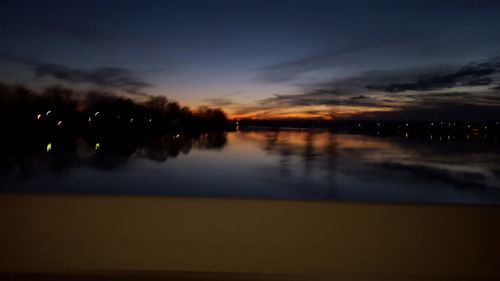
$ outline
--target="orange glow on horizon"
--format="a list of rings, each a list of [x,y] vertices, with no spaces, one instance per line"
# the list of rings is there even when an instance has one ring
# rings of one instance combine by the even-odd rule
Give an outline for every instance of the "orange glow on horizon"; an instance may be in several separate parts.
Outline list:
[[[382,112],[387,112],[399,109],[395,107],[379,106],[365,106],[343,105],[337,105],[333,106],[325,105],[293,106],[289,106],[271,105],[247,102],[241,100],[232,104],[219,106],[207,104],[204,100],[190,99],[170,100],[176,101],[182,106],[186,106],[193,110],[203,106],[207,106],[211,108],[219,108],[223,110],[228,118],[232,120],[245,119],[316,119],[331,120],[339,118],[354,118],[358,115],[369,113]],[[147,101],[148,97],[141,96],[133,99],[137,102],[142,102]]]
[[[304,119],[317,119],[332,120],[338,118],[345,118],[354,117],[361,114],[377,112],[386,112],[395,110],[395,108],[383,107],[350,106],[307,106],[295,107],[267,108],[264,106],[261,108],[249,108],[247,109],[243,107],[236,110],[230,107],[226,108],[222,107],[222,108],[230,119]]]

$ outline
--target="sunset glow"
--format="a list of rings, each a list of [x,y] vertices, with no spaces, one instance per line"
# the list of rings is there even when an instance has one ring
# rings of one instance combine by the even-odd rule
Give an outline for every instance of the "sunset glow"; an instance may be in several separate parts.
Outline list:
[[[55,84],[85,91],[102,91],[128,97],[139,102],[147,100],[149,96],[163,96],[195,109],[200,106],[221,108],[232,118],[279,119],[290,118],[355,119],[467,119],[484,120],[500,117],[500,63],[498,51],[500,31],[492,26],[500,26],[500,7],[496,1],[483,1],[472,10],[466,0],[447,4],[428,1],[406,1],[403,5],[384,0],[379,3],[361,0],[356,3],[328,1],[320,1],[313,5],[305,1],[275,1],[214,2],[184,1],[147,2],[138,9],[135,1],[121,1],[119,5],[94,1],[77,1],[71,4],[32,2],[33,9],[26,10],[24,5],[12,1],[0,13],[0,24],[6,27],[0,48],[0,70],[3,82],[9,84],[21,83],[39,90]]]

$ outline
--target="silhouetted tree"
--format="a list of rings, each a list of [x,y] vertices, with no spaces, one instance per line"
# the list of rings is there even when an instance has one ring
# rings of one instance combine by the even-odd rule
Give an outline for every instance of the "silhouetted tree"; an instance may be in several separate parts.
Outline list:
[[[39,93],[23,86],[17,86],[13,87],[5,84],[0,84],[0,122],[5,129],[14,129],[26,132],[69,133],[82,133],[82,131],[102,133],[112,133],[118,130],[139,133],[160,133],[184,131],[202,131],[218,129],[225,129],[228,123],[224,112],[219,109],[201,108],[194,112],[163,96],[152,96],[145,102],[139,102],[107,92],[92,91],[85,93],[58,86],[50,87]]]

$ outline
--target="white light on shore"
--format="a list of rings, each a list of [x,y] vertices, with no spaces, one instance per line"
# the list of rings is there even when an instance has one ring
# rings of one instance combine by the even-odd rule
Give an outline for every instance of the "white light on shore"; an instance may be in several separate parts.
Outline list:
[[[42,114],[38,114],[37,116],[37,120],[40,120],[42,116]]]
[[[46,112],[46,116],[47,116],[53,111],[50,110]]]
[[[62,121],[58,121],[57,126],[60,126],[64,123]]]

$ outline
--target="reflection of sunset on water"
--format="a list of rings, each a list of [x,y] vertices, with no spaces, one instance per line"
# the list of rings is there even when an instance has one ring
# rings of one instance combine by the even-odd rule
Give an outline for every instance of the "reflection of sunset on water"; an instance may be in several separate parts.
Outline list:
[[[242,129],[232,132],[216,132],[193,135],[178,133],[158,137],[130,139],[125,143],[119,138],[77,139],[55,140],[50,143],[50,150],[46,143],[27,143],[23,152],[29,161],[17,162],[20,151],[7,151],[13,155],[3,159],[3,191],[108,193],[115,194],[153,194],[179,196],[212,197],[240,197],[316,199],[347,201],[486,203],[500,202],[500,170],[496,167],[500,160],[500,155],[495,144],[480,140],[444,141],[393,136],[381,137],[376,135],[343,133],[317,129]],[[43,190],[37,187],[42,182]]]

